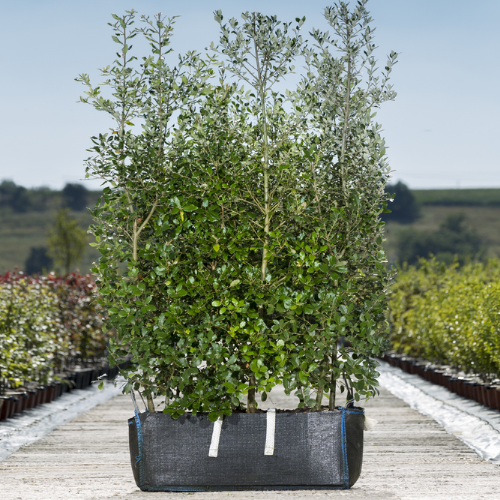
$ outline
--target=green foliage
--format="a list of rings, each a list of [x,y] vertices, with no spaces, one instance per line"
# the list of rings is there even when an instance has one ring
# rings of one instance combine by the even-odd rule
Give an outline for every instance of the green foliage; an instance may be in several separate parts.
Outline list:
[[[58,317],[57,298],[50,290],[48,286],[41,286],[31,283],[29,279],[25,278],[0,286],[0,342],[1,350],[0,379],[6,380],[13,386],[19,385],[25,380],[39,380],[47,376],[54,366],[53,352],[58,349],[56,337],[61,325]]]
[[[95,285],[89,276],[81,276],[74,273],[63,278],[50,274],[46,277],[32,277],[14,273],[7,273],[0,277],[0,379],[1,385],[15,387],[29,381],[45,383],[53,379],[56,373],[76,362],[86,362],[103,356],[109,336],[102,331],[101,309],[95,299]]]
[[[86,232],[79,226],[78,221],[71,216],[68,208],[61,208],[57,213],[55,218],[54,225],[49,229],[47,242],[49,248],[48,255],[53,261],[55,266],[63,270],[68,273],[80,262],[86,249],[87,241]]]
[[[323,394],[330,393],[330,408],[335,406],[335,386],[340,385],[353,400],[372,396],[376,391],[377,363],[371,358],[385,350],[384,340],[387,275],[383,263],[381,212],[387,204],[384,188],[389,169],[385,159],[385,147],[372,109],[395,95],[386,81],[397,56],[393,52],[381,77],[377,77],[369,17],[362,0],[351,14],[344,3],[324,12],[339,41],[317,30],[312,33],[319,47],[306,47],[299,33],[305,19],[283,24],[274,17],[245,13],[225,24],[220,10],[214,16],[221,25],[220,43],[210,47],[220,56],[203,58],[193,52],[180,57],[175,67],[166,63],[174,20],[143,18],[143,28],[132,28],[136,12],[128,12],[113,24],[119,59],[102,71],[113,98],[104,97],[85,74],[78,79],[88,88],[84,100],[109,113],[117,121],[113,132],[94,137],[86,175],[107,181],[101,204],[92,212],[96,222],[92,228],[101,257],[95,270],[103,304],[109,311],[108,325],[118,332],[110,347],[113,363],[130,352],[136,364],[127,371],[128,388],[166,397],[166,411],[176,418],[187,410],[208,412],[211,420],[242,406],[246,395],[248,412],[256,411],[255,391],[267,394],[277,384],[283,384],[287,393],[295,391],[303,405],[320,407]],[[294,57],[304,53],[308,67],[299,87],[280,95],[273,86],[293,70]],[[149,41],[153,52],[136,65],[130,54],[130,39],[140,34]],[[131,120],[141,115],[145,122],[142,133],[137,133]],[[329,51],[335,47],[341,51],[337,59]],[[338,343],[344,335],[351,347]],[[213,68],[219,68],[218,82]]]
[[[25,187],[17,186],[13,181],[5,180],[4,179],[0,185],[0,207],[9,207],[16,212],[25,212],[31,209],[32,202]]]
[[[500,261],[493,260],[485,264],[479,263],[471,263],[461,267],[456,263],[447,267],[434,260],[427,261],[422,260],[419,267],[411,266],[400,270],[396,281],[392,288],[389,317],[391,328],[390,338],[393,348],[399,352],[419,357],[441,364],[451,365],[468,372],[479,374],[488,379],[500,375]]]
[[[398,257],[400,262],[406,262],[410,264],[416,264],[421,257],[426,258],[433,254],[439,261],[449,264],[457,257],[462,264],[468,259],[480,257],[480,251],[484,245],[482,241],[475,230],[467,227],[465,214],[460,213],[458,214],[450,214],[440,226],[437,231],[416,231],[413,229],[401,230],[398,234]]]
[[[75,211],[80,211],[84,210],[87,206],[88,202],[88,191],[83,185],[79,184],[73,184],[67,183],[62,191],[62,201],[63,205]]]
[[[387,184],[385,190],[392,197],[388,206],[392,213],[383,214],[383,220],[387,222],[391,221],[398,222],[402,224],[408,224],[414,222],[419,216],[419,209],[416,203],[414,194],[405,184],[400,181],[394,185],[390,184]]]
[[[107,346],[110,334],[105,332],[102,320],[103,310],[98,302],[96,285],[90,275],[81,275],[77,273],[72,273],[63,277],[59,277],[52,273],[47,276],[48,287],[57,295],[59,312],[59,317],[64,327],[60,338],[65,340],[59,341],[59,345],[66,345],[64,357],[60,356],[56,364],[59,369],[69,362],[90,362],[95,359],[102,357]]]

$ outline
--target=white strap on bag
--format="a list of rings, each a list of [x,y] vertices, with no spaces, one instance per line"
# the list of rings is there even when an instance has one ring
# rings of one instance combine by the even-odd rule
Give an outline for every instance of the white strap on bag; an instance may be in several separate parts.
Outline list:
[[[276,413],[276,409],[267,409],[267,419],[266,438],[264,455],[274,455],[275,439],[275,431]]]
[[[267,410],[266,437],[264,455],[274,455],[275,441],[275,432],[276,412],[275,408]],[[218,457],[218,449],[220,440],[223,418],[219,417],[214,423],[211,442],[209,452],[209,457]]]
[[[218,450],[223,420],[221,415],[214,423],[213,432],[209,452],[209,457],[218,457]]]
[[[368,431],[372,429],[373,429],[378,422],[377,420],[365,416],[364,423],[364,431]]]

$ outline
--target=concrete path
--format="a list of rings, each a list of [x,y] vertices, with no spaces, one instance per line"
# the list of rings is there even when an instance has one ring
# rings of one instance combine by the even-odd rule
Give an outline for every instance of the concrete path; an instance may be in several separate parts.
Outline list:
[[[84,389],[76,390],[66,393],[51,403],[41,405],[23,412],[0,422],[0,463],[21,447],[36,441],[45,436],[61,425],[71,421],[76,417],[122,393],[120,385],[116,385],[112,382],[107,382],[102,390],[98,390],[97,383]]]
[[[127,420],[132,414],[132,405],[129,397],[119,396],[62,425],[43,439],[21,449],[0,464],[0,499],[5,500],[57,500],[90,499],[150,500],[190,498],[194,500],[227,498],[242,499],[313,499],[346,498],[374,500],[393,499],[443,500],[500,499],[500,467],[484,461],[473,451],[455,437],[447,433],[433,420],[417,412],[382,388],[381,396],[365,405],[368,415],[380,422],[374,429],[365,433],[365,451],[362,477],[350,491],[245,492],[203,493],[146,493],[139,491],[133,480],[128,451],[128,429]]]

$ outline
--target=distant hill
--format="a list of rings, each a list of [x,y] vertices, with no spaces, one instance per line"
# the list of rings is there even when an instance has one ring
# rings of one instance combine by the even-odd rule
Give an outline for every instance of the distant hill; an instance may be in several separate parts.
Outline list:
[[[490,189],[442,189],[420,190],[411,190],[417,204],[422,205],[449,206],[461,206],[465,207],[470,206],[500,206],[500,188],[494,188]]]
[[[70,208],[72,217],[76,218],[83,229],[87,229],[92,220],[87,208],[95,206],[102,192],[88,190],[81,184],[68,184],[60,191],[44,187],[29,189],[20,186],[9,180],[2,180],[0,186],[0,274],[17,267],[24,272],[29,266],[27,260],[47,245],[47,231],[53,223],[57,208],[64,206]],[[82,272],[89,272],[93,262],[99,258],[99,253],[93,248],[89,246],[80,266]],[[89,243],[94,239],[89,235]]]
[[[56,213],[56,209],[48,209],[44,211],[30,211],[19,213],[5,210],[0,210],[0,274],[17,267],[21,271],[26,271],[26,261],[30,255],[31,249],[47,246],[47,231],[52,224]],[[89,246],[79,267],[80,271],[85,273],[89,272],[93,261],[99,259],[99,252],[94,248]],[[82,228],[87,229],[92,222],[90,214],[85,211],[72,211],[71,215],[78,220]],[[89,233],[88,237],[89,244],[94,238]]]
[[[7,212],[21,213],[50,211],[58,208],[61,206],[65,206],[77,212],[85,211],[87,207],[94,207],[102,191],[88,191],[83,184],[73,184],[69,183],[60,191],[51,189],[44,186],[36,188],[26,188],[16,184],[10,180],[4,180],[0,182],[0,211]]]

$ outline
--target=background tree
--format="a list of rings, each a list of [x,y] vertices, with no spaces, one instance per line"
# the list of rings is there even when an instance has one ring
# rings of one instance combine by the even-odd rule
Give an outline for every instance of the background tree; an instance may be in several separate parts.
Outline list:
[[[15,211],[20,213],[28,211],[32,206],[31,200],[27,189],[21,186],[16,185],[13,181],[7,180],[3,180],[0,186],[0,207],[8,207]]]
[[[382,219],[386,222],[398,222],[404,224],[408,224],[414,222],[419,216],[419,208],[411,191],[403,182],[399,181],[395,184],[387,184],[385,189],[391,198],[388,203],[388,210],[391,210],[391,213],[384,213]]]
[[[57,212],[53,226],[49,229],[48,236],[49,257],[53,259],[55,265],[68,273],[80,262],[84,254],[87,243],[86,231],[80,227],[77,220],[71,216],[68,208],[61,208]]]
[[[83,185],[79,184],[73,184],[67,183],[62,191],[62,201],[63,205],[75,211],[80,211],[84,210],[87,206],[88,200],[88,191]]]
[[[25,213],[31,211],[42,212],[48,210],[56,209],[63,205],[74,211],[82,211],[88,206],[95,206],[96,201],[101,194],[101,191],[90,191],[80,184],[66,184],[62,190],[55,190],[45,186],[30,188],[25,188],[8,179],[5,179],[0,182],[0,209],[7,209],[7,212],[11,210],[17,213]]]
[[[53,264],[53,260],[48,254],[48,248],[44,246],[38,247],[31,247],[30,253],[28,257],[25,262],[25,272],[29,275],[51,270]]]

